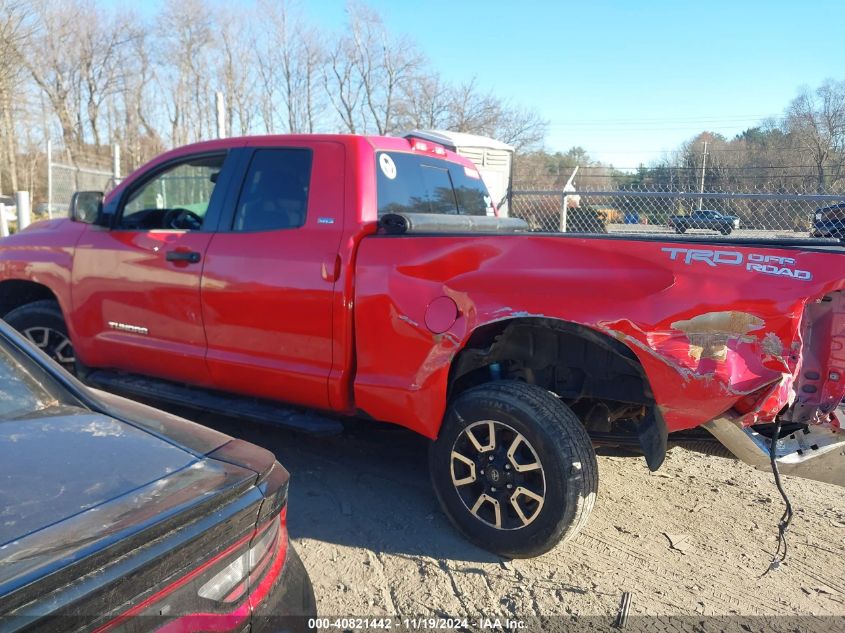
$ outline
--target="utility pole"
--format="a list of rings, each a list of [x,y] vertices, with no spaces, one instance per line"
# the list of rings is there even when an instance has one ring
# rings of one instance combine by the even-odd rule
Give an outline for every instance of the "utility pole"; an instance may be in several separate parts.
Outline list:
[[[114,142],[112,150],[112,174],[114,186],[117,186],[121,180],[121,162],[120,145]]]
[[[53,188],[52,173],[52,142],[49,138],[47,141],[46,153],[47,171],[47,208],[48,218],[52,219]]]
[[[703,158],[701,175],[700,192],[703,196],[699,198],[699,211],[702,211],[705,176],[706,163],[707,153],[707,142],[705,139],[704,143]]]
[[[225,121],[224,96],[220,90],[215,93],[216,99],[217,131],[217,138],[226,138]]]
[[[31,221],[30,196],[29,191],[17,191],[15,194],[17,213],[17,231],[21,231],[29,225]]]

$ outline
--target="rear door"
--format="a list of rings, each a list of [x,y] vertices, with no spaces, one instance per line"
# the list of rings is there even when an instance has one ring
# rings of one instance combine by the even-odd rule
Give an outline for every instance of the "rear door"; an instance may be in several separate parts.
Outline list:
[[[243,181],[226,200],[220,230],[211,240],[205,258],[202,281],[202,309],[208,346],[207,361],[213,383],[220,389],[328,409],[328,380],[332,365],[332,307],[339,266],[338,252],[344,220],[345,163],[344,148],[340,143],[310,141],[302,144],[251,147]]]
[[[73,268],[73,320],[78,339],[73,342],[82,361],[93,366],[115,368],[148,375],[199,384],[209,383],[209,375],[205,360],[206,345],[200,298],[200,278],[206,250],[219,220],[226,179],[230,177],[237,161],[237,152],[219,151],[186,156],[153,168],[124,191],[117,204],[116,218],[112,228],[90,226],[77,245]]]

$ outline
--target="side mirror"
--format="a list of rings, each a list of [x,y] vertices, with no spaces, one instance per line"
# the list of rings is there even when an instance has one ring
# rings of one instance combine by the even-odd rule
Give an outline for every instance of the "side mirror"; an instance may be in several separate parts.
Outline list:
[[[74,193],[71,199],[69,210],[69,216],[71,220],[89,224],[97,224],[102,217],[103,201],[104,196],[103,192],[91,191],[83,191]]]

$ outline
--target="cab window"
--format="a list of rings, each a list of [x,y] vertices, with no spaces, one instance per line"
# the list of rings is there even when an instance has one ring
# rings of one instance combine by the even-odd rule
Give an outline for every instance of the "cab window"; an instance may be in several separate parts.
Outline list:
[[[151,230],[155,229],[198,230],[202,229],[215,187],[226,156],[222,155],[198,157],[175,165],[159,173],[130,192],[123,208],[118,228]]]
[[[290,229],[303,226],[306,220],[312,161],[311,149],[260,149],[255,151],[246,175],[234,217],[233,230],[240,232]]]
[[[467,169],[463,165],[427,156],[396,152],[379,152],[376,156],[377,166],[378,215],[394,213],[409,213],[467,215],[493,215],[492,201],[476,170]]]

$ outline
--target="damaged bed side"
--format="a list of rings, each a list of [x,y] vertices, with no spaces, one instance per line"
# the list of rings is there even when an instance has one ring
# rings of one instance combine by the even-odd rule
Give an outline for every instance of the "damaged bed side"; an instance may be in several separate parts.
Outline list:
[[[845,291],[838,290],[809,303],[804,311],[800,332],[801,345],[794,350],[795,370],[772,389],[760,407],[743,412],[741,405],[706,423],[704,427],[741,460],[761,470],[771,469],[771,440],[775,429],[779,430],[774,448],[775,461],[780,473],[845,486],[845,435],[842,431],[845,415],[840,405],[845,393]],[[776,424],[755,420],[755,412],[779,406]]]
[[[761,468],[769,468],[768,444],[779,420],[778,457],[784,472],[845,485],[841,414],[837,410],[845,384],[845,269],[842,250],[767,244],[695,245],[643,240],[589,239],[573,236],[475,234],[474,238],[426,230],[417,236],[411,231],[396,237],[375,237],[363,241],[357,266],[356,347],[359,351],[355,390],[356,405],[372,417],[402,424],[434,439],[447,401],[463,388],[480,381],[506,378],[541,384],[577,410],[582,399],[617,401],[611,419],[623,418],[633,410],[653,412],[663,430],[662,450],[649,450],[638,441],[651,469],[657,468],[675,437],[701,438],[705,428],[737,457]],[[384,339],[384,331],[364,326],[389,313],[394,355],[366,354]],[[594,375],[589,390],[576,377],[617,368],[621,376],[598,385]],[[448,306],[448,322],[434,328],[442,306]],[[608,354],[621,342],[625,353]],[[587,361],[602,358],[599,368]]]

